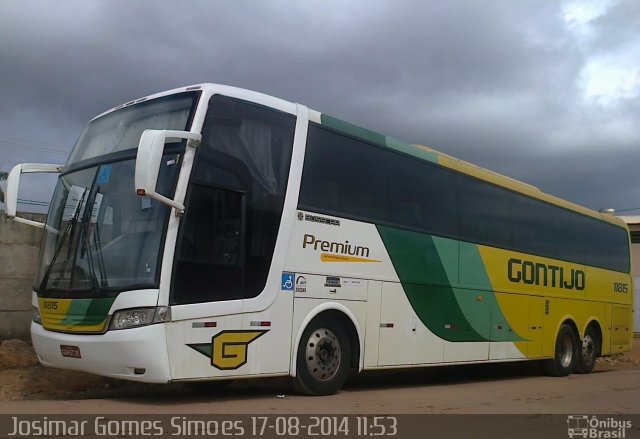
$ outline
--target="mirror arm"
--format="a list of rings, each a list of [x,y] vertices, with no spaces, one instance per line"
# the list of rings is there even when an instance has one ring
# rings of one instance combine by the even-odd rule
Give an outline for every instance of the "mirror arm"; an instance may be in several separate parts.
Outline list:
[[[177,216],[181,216],[184,212],[185,208],[183,204],[159,194],[155,190],[166,139],[170,138],[187,139],[186,148],[197,148],[200,144],[202,134],[185,131],[163,130],[145,130],[141,136],[138,148],[135,171],[135,190],[137,195],[148,197],[174,208]]]
[[[155,192],[151,193],[146,193],[144,189],[137,189],[136,191],[137,195],[141,196],[145,196],[158,201],[164,204],[168,205],[172,207],[176,210],[176,215],[181,215],[184,213],[185,207],[184,205],[175,201]]]
[[[45,228],[45,223],[31,220],[17,216],[17,212],[18,194],[21,174],[26,173],[60,173],[64,169],[64,165],[31,163],[22,163],[14,166],[10,172],[7,181],[7,190],[5,202],[5,216],[9,219],[21,223],[40,228]]]

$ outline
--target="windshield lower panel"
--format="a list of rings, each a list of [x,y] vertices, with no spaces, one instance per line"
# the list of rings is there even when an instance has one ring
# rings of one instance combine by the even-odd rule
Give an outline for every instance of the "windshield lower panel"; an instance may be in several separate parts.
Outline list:
[[[158,287],[161,258],[161,247],[166,231],[170,208],[156,201],[136,195],[134,189],[135,159],[129,159],[116,162],[97,165],[65,174],[59,178],[48,217],[40,258],[40,266],[36,282],[36,290],[41,296],[60,297],[104,297],[116,295],[119,291],[142,288],[154,288]],[[174,153],[163,155],[158,182],[157,191],[172,198],[179,169],[180,155]]]

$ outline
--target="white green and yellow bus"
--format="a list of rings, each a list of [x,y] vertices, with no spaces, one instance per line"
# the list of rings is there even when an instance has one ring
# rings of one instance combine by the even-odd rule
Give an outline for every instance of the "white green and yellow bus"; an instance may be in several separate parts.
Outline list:
[[[624,222],[559,199],[530,186],[421,146],[412,145],[369,131],[299,105],[248,90],[203,83],[130,101],[91,120],[64,165],[21,164],[13,168],[8,181],[7,216],[45,228],[34,288],[32,339],[41,364],[118,378],[149,382],[224,380],[253,377],[292,376],[303,393],[328,394],[338,391],[350,371],[543,359],[546,371],[556,376],[592,372],[596,358],[629,350],[632,337],[632,287],[629,234]],[[15,216],[20,175],[29,172],[60,172],[45,225]]]

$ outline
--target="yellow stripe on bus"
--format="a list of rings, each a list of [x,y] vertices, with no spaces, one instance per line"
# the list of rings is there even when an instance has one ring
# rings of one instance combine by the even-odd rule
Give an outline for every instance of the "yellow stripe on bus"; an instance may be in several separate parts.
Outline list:
[[[334,254],[322,253],[321,256],[321,262],[359,262],[364,263],[377,262],[381,262],[380,260],[376,260],[364,258]]]

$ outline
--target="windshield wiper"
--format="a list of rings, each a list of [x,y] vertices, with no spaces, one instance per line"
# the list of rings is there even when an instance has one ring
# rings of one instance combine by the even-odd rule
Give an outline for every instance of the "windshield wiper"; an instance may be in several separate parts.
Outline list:
[[[99,222],[96,222],[93,227],[94,236],[93,237],[93,241],[95,242],[97,253],[98,259],[98,263],[102,285],[106,287],[108,286],[106,274],[106,270],[104,262],[104,257],[102,252],[102,248],[99,229]]]
[[[93,265],[93,253],[91,249],[91,245],[89,242],[89,227],[93,227],[90,224],[91,218],[90,218],[83,228],[82,233],[83,238],[82,243],[87,255],[87,266],[93,289],[94,293],[98,291],[100,287]]]
[[[102,257],[102,253],[98,231],[98,218],[95,223],[92,223],[93,213],[98,192],[97,189],[91,201],[91,208],[85,210],[85,225],[82,231],[82,243],[87,253],[87,265],[94,293],[97,293],[102,286],[106,283],[106,277],[104,271],[104,263]],[[90,241],[92,236],[96,245],[98,257],[98,262],[102,284],[98,280],[95,271],[94,266],[92,244]],[[91,228],[91,233],[89,233],[89,228]]]
[[[72,239],[81,209],[87,191],[85,189],[78,204],[63,233],[56,247],[54,254],[48,267],[44,275],[39,290],[44,291],[50,275],[67,237],[68,235]]]

